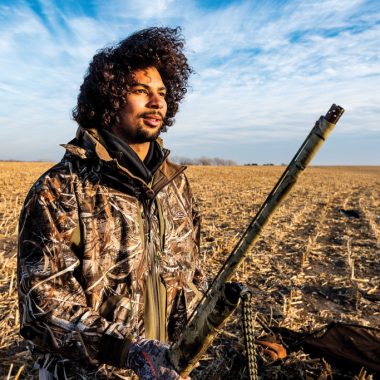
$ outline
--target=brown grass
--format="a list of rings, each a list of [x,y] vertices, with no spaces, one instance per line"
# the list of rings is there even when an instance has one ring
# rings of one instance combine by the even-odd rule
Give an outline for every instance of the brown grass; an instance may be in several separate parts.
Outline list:
[[[307,332],[323,326],[331,321],[349,321],[371,326],[380,326],[380,309],[378,300],[380,295],[380,266],[379,262],[380,234],[380,167],[312,167],[307,169],[283,206],[277,211],[270,224],[236,275],[236,279],[245,283],[253,290],[255,310],[267,326],[286,327],[296,331]],[[283,167],[190,167],[188,173],[195,194],[199,199],[203,220],[201,261],[210,278],[216,273],[251,219],[284,169]],[[17,308],[16,275],[17,225],[19,212],[28,189],[41,173],[52,165],[47,163],[0,163],[0,330],[0,377],[5,379],[34,378],[30,374],[32,363],[23,341],[18,334],[19,315]],[[230,337],[241,337],[239,319],[235,315],[226,329]],[[360,218],[348,218],[341,209],[359,211]],[[296,358],[307,366],[309,358],[301,355]],[[263,332],[261,324],[256,324],[257,335]]]

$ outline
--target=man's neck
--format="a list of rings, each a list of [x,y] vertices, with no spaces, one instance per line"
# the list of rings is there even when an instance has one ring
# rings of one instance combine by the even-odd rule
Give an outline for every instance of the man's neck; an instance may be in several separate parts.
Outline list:
[[[141,161],[144,161],[149,151],[150,146],[150,142],[144,142],[146,143],[136,144],[128,144],[131,148],[137,154]]]

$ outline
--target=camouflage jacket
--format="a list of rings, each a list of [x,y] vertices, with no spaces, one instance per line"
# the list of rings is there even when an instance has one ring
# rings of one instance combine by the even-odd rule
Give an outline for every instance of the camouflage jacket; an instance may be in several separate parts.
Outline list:
[[[167,341],[175,340],[199,296],[198,287],[201,274],[196,270],[199,250],[199,219],[187,179],[183,173],[184,167],[173,164],[166,159],[168,152],[162,148],[163,162],[149,184],[134,175],[109,155],[96,131],[79,129],[75,140],[65,146],[67,151],[62,161],[43,174],[30,190],[21,213],[19,228],[18,272],[21,333],[32,345],[40,365],[56,373],[65,373],[68,379],[75,372],[74,378],[92,378],[91,373],[101,379],[101,374],[109,375],[123,367],[131,340],[137,336]]]

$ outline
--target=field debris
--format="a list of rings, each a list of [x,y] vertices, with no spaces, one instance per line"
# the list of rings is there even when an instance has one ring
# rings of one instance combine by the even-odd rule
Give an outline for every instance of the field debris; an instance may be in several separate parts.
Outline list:
[[[253,294],[255,338],[282,345],[288,355],[281,359],[273,359],[262,345],[258,345],[259,379],[348,379],[369,380],[377,378],[375,372],[365,368],[346,368],[331,362],[326,358],[312,357],[300,347],[296,349],[289,343],[316,330],[322,329],[332,322],[340,322],[372,327],[380,327],[380,167],[309,167],[283,205],[275,214],[264,233],[238,271],[235,279],[249,287]],[[202,215],[201,263],[211,281],[285,168],[250,166],[246,167],[189,167],[187,172]],[[17,278],[16,269],[18,216],[27,192],[37,177],[50,167],[50,163],[2,163],[0,167],[0,326],[2,333],[0,337],[0,379],[34,379],[38,378],[24,340],[19,335],[19,318],[17,298]],[[234,314],[192,375],[192,379],[247,379],[240,307]],[[286,336],[285,331],[295,335]]]

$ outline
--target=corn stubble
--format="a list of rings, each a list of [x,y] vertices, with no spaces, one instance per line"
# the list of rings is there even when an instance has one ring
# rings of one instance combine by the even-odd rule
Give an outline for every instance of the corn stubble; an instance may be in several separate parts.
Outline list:
[[[303,333],[320,328],[332,321],[341,321],[373,326],[380,326],[380,263],[378,258],[380,249],[380,167],[309,167],[283,205],[275,214],[268,227],[238,271],[235,279],[244,283],[252,290],[256,315],[255,334],[258,339],[275,327],[283,327]],[[210,280],[216,273],[283,171],[283,167],[189,167],[187,172],[202,215],[201,264]],[[27,192],[37,177],[50,167],[50,163],[12,163],[0,162],[0,330],[0,379],[38,379],[24,341],[18,336],[19,314],[17,308],[16,274],[17,228],[18,216]],[[236,357],[243,351],[243,342],[240,309],[232,317],[195,372],[192,378],[219,379],[222,372],[229,372],[234,379],[246,377],[245,370]],[[336,371],[325,361],[311,358],[301,351],[293,352],[282,362],[273,362],[260,350],[261,379],[306,379],[353,378],[353,374]],[[357,378],[370,380],[371,374],[357,373]]]

